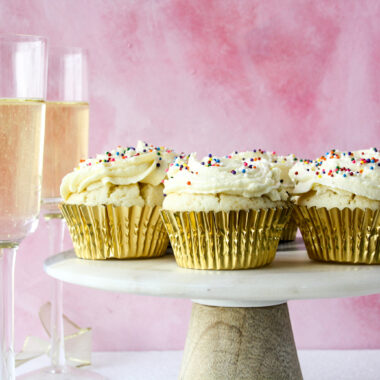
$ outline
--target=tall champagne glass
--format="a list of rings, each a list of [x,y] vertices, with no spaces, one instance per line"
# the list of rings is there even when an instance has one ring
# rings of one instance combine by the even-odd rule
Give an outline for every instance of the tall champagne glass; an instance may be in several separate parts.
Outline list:
[[[19,35],[0,35],[0,177],[0,251],[1,311],[0,332],[1,336],[0,359],[0,379],[5,380],[15,380],[14,349],[13,345],[14,329],[14,272],[16,251],[23,238],[37,229],[40,206],[43,145],[44,141],[46,80],[47,64],[47,42],[45,38],[33,36]]]
[[[60,193],[60,184],[63,176],[72,171],[82,158],[86,158],[88,153],[89,112],[87,68],[87,52],[80,48],[49,47],[49,63],[47,93],[44,163],[42,185],[42,211],[48,228],[49,250],[48,255],[53,255],[63,250],[63,240],[65,228],[64,220],[57,205],[61,202]],[[50,328],[51,332],[50,366],[22,376],[21,379],[34,380],[53,379],[57,380],[94,379],[103,379],[103,377],[86,370],[73,368],[66,365],[64,341],[62,282],[52,279],[51,318]]]

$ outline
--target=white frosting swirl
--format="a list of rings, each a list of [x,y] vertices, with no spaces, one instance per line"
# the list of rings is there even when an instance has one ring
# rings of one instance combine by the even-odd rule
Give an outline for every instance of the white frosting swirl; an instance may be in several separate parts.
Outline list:
[[[115,185],[126,185],[135,184],[139,182],[156,186],[162,182],[166,175],[166,171],[170,162],[174,159],[175,154],[172,150],[168,150],[163,147],[154,147],[139,140],[136,147],[118,147],[114,150],[96,156],[96,158],[83,160],[75,170],[68,174],[63,178],[60,189],[63,200],[67,200],[71,194],[75,194],[100,188],[109,183]]]
[[[241,152],[234,152],[230,155],[234,157],[236,156],[243,159],[248,159],[255,158],[259,160],[264,159],[270,162],[272,165],[280,170],[280,177],[281,187],[287,191],[291,193],[295,185],[289,176],[289,171],[298,160],[298,158],[293,154],[283,156],[276,154],[276,152],[265,151],[260,149],[255,149],[251,151]]]
[[[224,157],[217,157],[210,155],[201,161],[197,160],[196,155],[194,153],[186,157],[179,157],[170,165],[168,173],[168,178],[164,183],[164,193],[168,195],[172,193],[205,194],[225,194],[241,196],[249,198],[260,197],[265,195],[273,201],[284,200],[287,198],[286,192],[280,188],[280,170],[272,165],[267,159],[254,160],[254,158],[243,158],[236,155],[231,155]]]
[[[335,189],[342,190],[374,200],[380,200],[380,155],[376,147],[371,149],[348,152],[341,152],[337,150],[333,150],[315,160],[301,160],[290,170],[289,174],[291,178],[295,183],[294,194],[304,194],[322,185],[331,189]]]

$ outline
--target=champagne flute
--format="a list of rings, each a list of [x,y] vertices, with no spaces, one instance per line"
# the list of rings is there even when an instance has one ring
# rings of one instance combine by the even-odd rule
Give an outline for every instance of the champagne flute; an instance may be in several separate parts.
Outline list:
[[[49,250],[48,255],[53,255],[63,250],[63,242],[65,227],[65,223],[58,206],[61,201],[60,192],[60,184],[63,176],[72,171],[82,158],[86,158],[88,154],[89,108],[88,98],[87,52],[82,48],[59,47],[50,47],[49,52],[49,63],[47,92],[44,164],[42,184],[42,206],[44,218],[48,227]],[[65,359],[63,316],[63,301],[62,282],[52,278],[51,319],[50,329],[51,333],[50,366],[41,369],[21,376],[22,380],[44,380],[48,379],[61,380],[86,380],[105,379],[101,376],[89,371],[68,366]]]
[[[1,148],[0,171],[1,176],[0,187],[0,257],[1,267],[0,271],[1,283],[1,321],[0,328],[1,338],[0,379],[5,380],[15,380],[14,349],[13,345],[14,331],[14,274],[16,251],[23,238],[37,229],[40,208],[41,182],[45,119],[46,75],[47,69],[47,40],[42,37],[22,35],[0,34],[0,144]]]

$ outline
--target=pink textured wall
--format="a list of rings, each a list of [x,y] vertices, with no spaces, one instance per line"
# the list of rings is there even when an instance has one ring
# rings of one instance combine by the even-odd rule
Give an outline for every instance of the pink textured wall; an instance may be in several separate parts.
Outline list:
[[[155,144],[171,146],[178,150],[222,153],[256,147],[313,157],[332,147],[351,149],[379,145],[380,131],[380,3],[376,0],[309,1],[285,0],[247,1],[163,0],[159,1],[33,0],[2,0],[0,4],[0,31],[46,35],[55,44],[84,46],[90,50],[91,106],[90,152],[94,154],[120,144],[134,144],[137,139],[145,139]],[[146,349],[175,349],[183,347],[190,309],[189,301],[114,294],[66,285],[65,290],[65,309],[67,314],[81,325],[94,327],[95,350]],[[296,340],[299,347],[316,348],[380,348],[380,295],[348,299],[291,302],[290,306]],[[48,279],[41,268],[45,255],[45,230],[42,222],[38,232],[26,239],[20,250],[17,265],[16,296],[16,340],[18,348],[27,334],[43,334],[36,317],[39,306],[48,298]]]

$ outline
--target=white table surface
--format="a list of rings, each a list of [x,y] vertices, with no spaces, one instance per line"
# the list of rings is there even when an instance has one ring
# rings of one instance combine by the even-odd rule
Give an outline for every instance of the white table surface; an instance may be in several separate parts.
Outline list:
[[[307,256],[302,240],[292,243],[280,244],[275,260],[271,265],[260,269],[231,271],[211,271],[184,269],[177,266],[173,255],[167,255],[161,258],[142,260],[114,260],[98,261],[77,259],[73,251],[64,252],[49,258],[45,263],[45,270],[51,276],[66,282],[105,290],[166,297],[189,298],[200,300],[214,300],[227,303],[222,306],[228,306],[228,302],[238,302],[243,306],[260,306],[260,303],[300,299],[323,298],[333,298],[380,293],[380,266],[333,264],[311,261]]]
[[[302,350],[298,352],[304,380],[380,380],[380,350]],[[110,380],[177,380],[181,363],[182,351],[149,351],[147,352],[120,352],[94,353],[91,369],[105,376]],[[16,376],[49,364],[48,359],[46,357],[36,359],[16,369]]]

